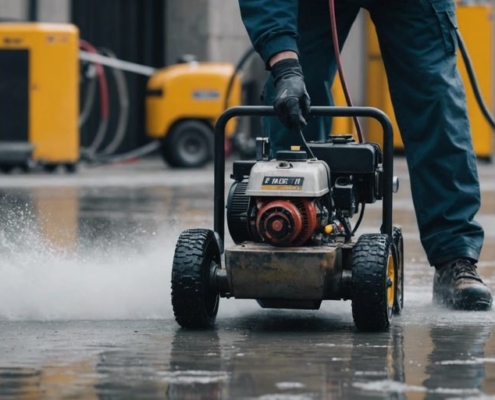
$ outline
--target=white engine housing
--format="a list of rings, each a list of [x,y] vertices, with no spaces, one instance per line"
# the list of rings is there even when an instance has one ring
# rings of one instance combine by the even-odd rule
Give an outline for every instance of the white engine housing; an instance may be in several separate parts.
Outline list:
[[[295,197],[318,198],[323,196],[329,192],[329,188],[330,172],[326,163],[319,160],[289,161],[280,160],[273,160],[269,161],[259,161],[252,167],[246,192],[246,196],[253,197]]]

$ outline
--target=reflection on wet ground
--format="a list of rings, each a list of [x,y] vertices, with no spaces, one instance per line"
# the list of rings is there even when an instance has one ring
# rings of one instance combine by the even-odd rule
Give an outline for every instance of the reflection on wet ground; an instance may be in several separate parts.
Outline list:
[[[326,302],[318,312],[263,310],[253,301],[222,300],[216,330],[204,332],[180,330],[174,322],[170,304],[170,271],[175,241],[183,228],[212,226],[212,167],[199,171],[173,171],[164,169],[159,159],[132,165],[86,170],[77,175],[3,175],[0,184],[0,335],[0,398],[33,399],[75,398],[262,399],[399,398],[417,399],[486,398],[495,395],[495,339],[492,335],[495,312],[473,313],[447,311],[431,306],[432,272],[420,247],[403,159],[398,158],[395,166],[402,181],[400,193],[395,197],[395,222],[404,229],[406,252],[406,308],[388,333],[362,334],[354,330],[349,302]],[[478,268],[490,287],[495,288],[495,172],[491,165],[480,165],[484,202],[479,218],[486,230],[486,242]],[[380,204],[369,208],[361,232],[376,231],[380,224]]]

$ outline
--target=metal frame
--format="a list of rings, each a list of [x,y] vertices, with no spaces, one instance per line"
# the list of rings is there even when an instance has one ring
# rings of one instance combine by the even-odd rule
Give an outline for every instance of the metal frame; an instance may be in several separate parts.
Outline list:
[[[383,144],[383,172],[384,176],[383,189],[381,233],[392,235],[393,179],[393,129],[389,117],[381,110],[371,107],[348,107],[316,106],[311,108],[310,116],[351,117],[368,117],[377,120],[382,126],[384,139]],[[219,118],[215,127],[214,158],[214,230],[220,238],[223,249],[225,226],[225,152],[224,148],[225,138],[225,129],[228,122],[232,117],[249,116],[271,117],[275,116],[274,108],[269,106],[240,106],[227,109]]]

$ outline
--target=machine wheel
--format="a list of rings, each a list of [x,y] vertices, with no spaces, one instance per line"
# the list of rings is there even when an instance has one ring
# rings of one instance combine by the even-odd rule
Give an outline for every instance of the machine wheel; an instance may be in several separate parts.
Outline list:
[[[72,174],[73,174],[77,172],[77,163],[68,163],[64,164],[65,169],[67,173]]]
[[[54,164],[50,163],[51,164],[47,164],[43,165],[44,172],[45,171],[49,173],[54,173],[58,167],[58,164]]]
[[[14,166],[9,164],[1,164],[0,167],[0,171],[5,174],[10,174],[14,168]]]
[[[196,120],[185,120],[175,124],[165,138],[161,148],[161,153],[164,160],[172,167],[197,168],[204,165],[212,159],[213,151],[213,131],[206,123]]]
[[[367,234],[361,236],[354,247],[353,252],[352,283],[352,313],[356,328],[361,331],[385,331],[390,325],[395,301],[396,285],[396,271],[392,249],[392,241],[389,235],[382,234]]]
[[[394,227],[392,235],[393,247],[393,252],[394,262],[396,269],[396,290],[394,306],[393,311],[395,315],[400,315],[404,306],[404,245],[403,240],[402,231],[400,227]]]
[[[175,251],[172,270],[172,304],[175,318],[179,325],[185,328],[203,329],[212,327],[218,311],[219,295],[211,283],[211,277],[214,270],[220,266],[220,253],[214,233],[210,230],[202,229],[191,229],[183,232],[178,239]]]

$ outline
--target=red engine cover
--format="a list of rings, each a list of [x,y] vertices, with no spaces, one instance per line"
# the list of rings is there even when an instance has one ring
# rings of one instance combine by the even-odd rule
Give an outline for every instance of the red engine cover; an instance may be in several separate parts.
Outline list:
[[[267,201],[267,199],[258,199],[258,211],[256,219],[256,225],[258,233],[265,241],[275,246],[294,247],[304,245],[311,237],[319,225],[317,217],[315,205],[313,199],[301,198],[292,198],[290,199],[272,199]]]

